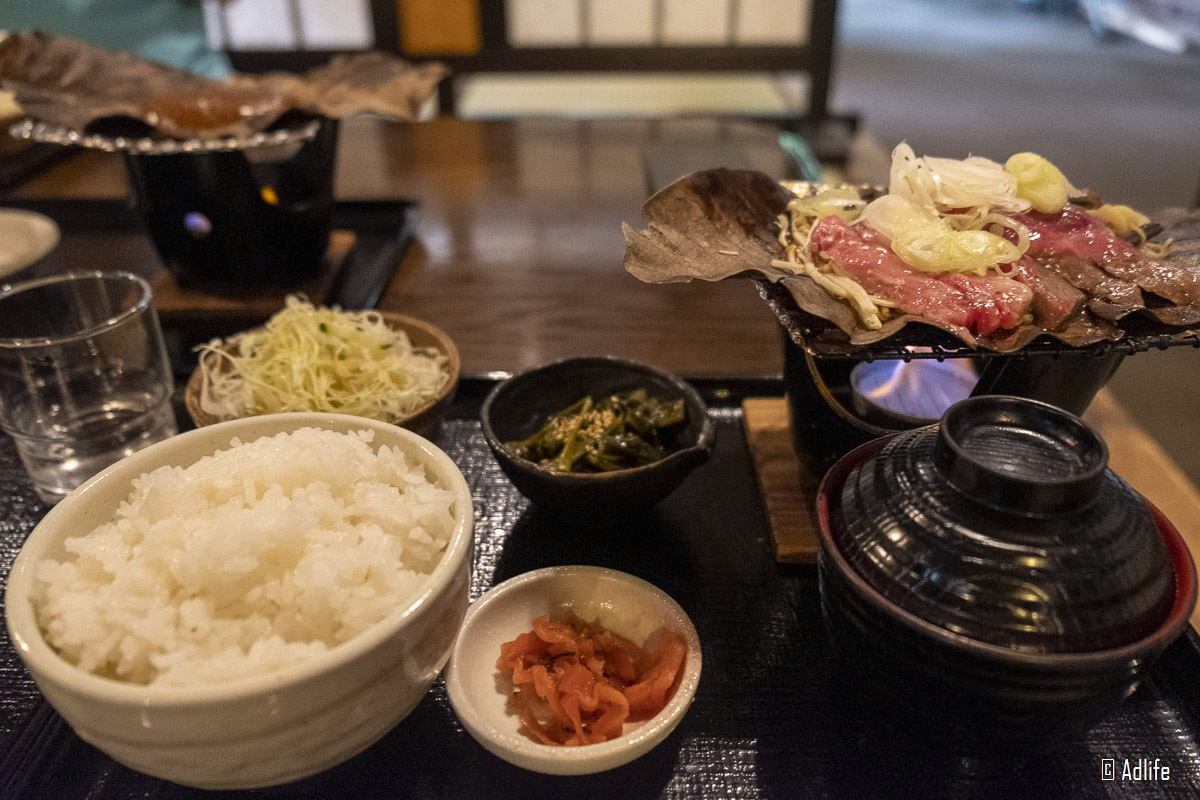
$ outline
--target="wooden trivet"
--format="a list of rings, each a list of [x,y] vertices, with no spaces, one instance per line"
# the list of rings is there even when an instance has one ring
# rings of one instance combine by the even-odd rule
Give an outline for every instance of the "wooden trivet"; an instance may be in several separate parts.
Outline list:
[[[819,544],[818,530],[815,514],[815,498],[820,476],[814,476],[801,464],[794,451],[786,398],[747,398],[743,403],[745,431],[756,468],[759,484],[775,546],[776,560],[785,563],[815,563]]]
[[[288,290],[247,286],[227,294],[212,293],[179,286],[169,272],[163,267],[152,277],[151,284],[155,305],[160,313],[185,312],[230,312],[258,314],[265,320],[281,308]],[[304,293],[315,305],[324,303],[356,239],[355,232],[346,230],[331,231],[327,252],[321,269],[312,277],[290,291]]]

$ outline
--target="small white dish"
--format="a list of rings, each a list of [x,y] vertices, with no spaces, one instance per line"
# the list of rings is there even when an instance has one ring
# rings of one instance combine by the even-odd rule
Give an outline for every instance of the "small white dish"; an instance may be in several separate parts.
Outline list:
[[[38,261],[56,247],[60,239],[60,229],[52,219],[39,213],[17,209],[0,209],[0,279]]]
[[[590,774],[618,767],[648,752],[674,729],[692,702],[700,677],[702,661],[699,639],[690,618],[669,595],[646,581],[615,570],[590,566],[557,566],[524,573],[499,584],[470,606],[444,676],[450,701],[463,726],[484,748],[510,763],[537,772],[560,775]],[[607,742],[582,746],[556,746],[537,743],[520,732],[519,718],[506,707],[512,682],[495,669],[501,645],[532,629],[532,621],[539,616],[557,617],[571,614],[598,624],[641,645],[661,627],[679,632],[687,641],[687,656],[677,690],[663,710],[650,720],[626,725],[621,736]]]

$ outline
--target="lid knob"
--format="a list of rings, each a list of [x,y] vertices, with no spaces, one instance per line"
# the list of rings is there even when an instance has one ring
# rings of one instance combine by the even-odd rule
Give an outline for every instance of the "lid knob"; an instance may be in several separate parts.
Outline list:
[[[1098,434],[1078,417],[1047,403],[1003,395],[983,395],[961,401],[948,408],[940,424],[934,457],[950,484],[971,499],[998,510],[1033,515],[1054,515],[1083,508],[1093,501],[1103,484],[1108,460],[1107,448]]]

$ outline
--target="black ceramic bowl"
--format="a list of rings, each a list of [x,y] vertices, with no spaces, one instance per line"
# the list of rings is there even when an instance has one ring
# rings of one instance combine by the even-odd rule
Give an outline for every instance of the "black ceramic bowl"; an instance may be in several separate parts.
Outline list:
[[[949,409],[940,424],[863,444],[838,461],[823,480],[817,497],[821,545],[818,568],[823,611],[833,646],[891,706],[903,708],[945,732],[998,744],[1034,748],[1085,731],[1134,691],[1143,673],[1182,631],[1196,602],[1196,570],[1184,542],[1169,522],[1106,467],[1107,452],[1098,436],[1079,419],[1048,404],[1018,398],[989,396],[967,399]]]
[[[573,514],[614,514],[650,507],[671,493],[691,471],[708,459],[715,440],[715,428],[704,403],[695,390],[678,377],[652,367],[613,357],[587,357],[562,360],[521,373],[497,385],[484,401],[481,411],[482,431],[502,469],[519,490],[537,504]],[[504,443],[526,439],[542,427],[550,416],[588,395],[596,397],[627,392],[642,387],[652,396],[664,400],[684,399],[687,414],[683,428],[674,435],[675,445],[665,458],[644,466],[603,473],[556,473],[510,453]]]

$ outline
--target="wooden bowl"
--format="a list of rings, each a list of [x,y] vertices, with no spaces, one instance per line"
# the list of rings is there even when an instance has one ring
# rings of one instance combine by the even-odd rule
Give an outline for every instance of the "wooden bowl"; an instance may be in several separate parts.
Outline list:
[[[383,320],[390,328],[405,331],[414,347],[435,348],[447,357],[446,368],[450,376],[436,398],[419,407],[406,416],[389,421],[393,424],[425,436],[432,434],[453,400],[460,374],[460,357],[455,344],[445,332],[430,323],[405,314],[380,311]],[[185,405],[189,415],[197,427],[204,427],[221,421],[216,417],[202,410],[200,406],[201,372],[198,367],[192,373],[185,389]],[[242,333],[228,340],[233,341]]]

